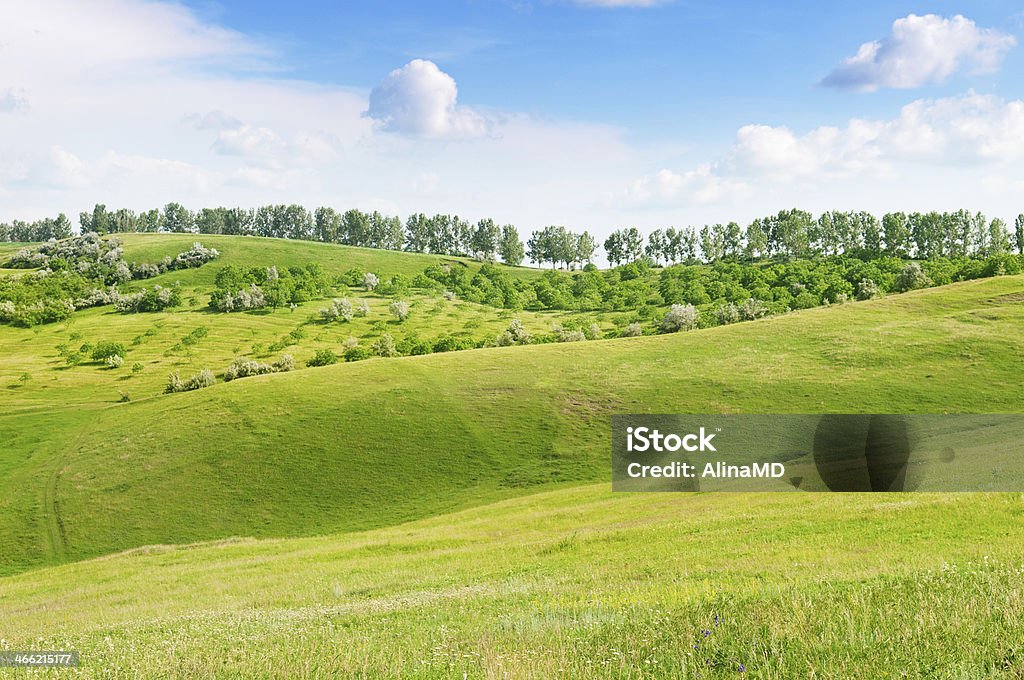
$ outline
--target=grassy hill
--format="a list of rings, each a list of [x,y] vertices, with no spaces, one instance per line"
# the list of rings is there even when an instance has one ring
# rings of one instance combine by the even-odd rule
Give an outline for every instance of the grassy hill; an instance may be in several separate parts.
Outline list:
[[[385,298],[349,291],[370,301],[371,317],[327,326],[314,319],[323,300],[262,314],[212,314],[204,306],[218,266],[321,263],[332,274],[354,268],[411,276],[435,261],[476,268],[468,261],[306,243],[201,237],[224,254],[214,265],[161,275],[157,282],[182,281],[187,305],[167,312],[125,316],[103,308],[77,312],[70,322],[27,329],[0,326],[0,572],[0,649],[78,649],[88,677],[626,677],[822,677],[1004,677],[1024,674],[1024,631],[1016,620],[1024,602],[1020,494],[610,494],[610,414],[615,413],[1017,412],[1024,401],[1024,277],[997,277],[687,333],[575,343],[507,347],[349,363],[243,379],[184,394],[160,394],[169,371],[222,370],[234,356],[266,358],[269,344],[290,336],[287,350],[301,360],[352,335],[366,342],[384,332],[492,336],[509,324],[510,313],[464,301],[412,296],[413,316],[400,327],[388,319]],[[58,344],[123,340],[140,371],[63,364]],[[194,236],[126,237],[128,259],[150,262],[188,248]],[[535,333],[569,313],[515,313]],[[207,332],[196,344],[181,339],[200,326]],[[613,315],[593,314],[586,318],[609,328]]]
[[[603,484],[543,493],[395,527],[331,537],[259,541],[244,539],[181,547],[160,546],[0,579],[0,619],[7,648],[79,649],[86,677],[282,677],[571,678],[882,677],[1017,678],[1024,669],[1024,630],[1018,622],[1024,599],[1019,530],[1024,511],[1019,494],[618,494]]]
[[[93,310],[69,325],[36,330],[0,329],[8,354],[8,415],[0,417],[0,433],[9,444],[0,463],[0,538],[12,548],[0,556],[0,569],[9,572],[155,543],[178,543],[240,535],[263,537],[309,535],[386,526],[556,486],[608,479],[609,416],[614,412],[982,412],[1017,411],[1024,400],[1023,277],[1001,277],[684,334],[581,343],[504,348],[361,362],[242,380],[193,393],[166,396],[157,394],[169,368],[224,367],[253,337],[280,337],[304,318],[284,309],[269,315],[216,315],[193,309],[128,317]],[[49,347],[74,328],[96,340],[142,332],[128,356],[146,365],[137,377],[86,365],[66,370]],[[494,333],[508,322],[497,310],[461,303],[421,323],[462,323],[472,313]],[[209,326],[209,336],[186,356],[164,354],[196,321]],[[273,248],[339,252],[334,268],[349,266],[346,247],[272,242]],[[224,243],[225,257],[263,257],[261,241],[249,239],[253,252]],[[18,385],[19,361],[36,362],[32,379]],[[180,250],[187,242],[152,245],[142,237],[127,246]],[[120,385],[144,396],[118,405],[114,387]],[[300,349],[338,340],[310,337]],[[535,315],[528,323],[550,323],[551,315]],[[368,251],[389,258],[426,257]],[[151,337],[140,330],[146,323],[158,329]],[[153,250],[138,259],[158,258],[163,251]],[[287,261],[282,254],[261,261]],[[208,276],[202,268],[185,274]]]

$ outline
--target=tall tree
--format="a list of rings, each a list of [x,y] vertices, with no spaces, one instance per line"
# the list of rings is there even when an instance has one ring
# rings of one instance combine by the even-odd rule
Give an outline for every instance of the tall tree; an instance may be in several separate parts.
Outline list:
[[[989,225],[987,240],[986,254],[991,255],[999,255],[1011,252],[1011,239],[1004,220],[998,218],[994,218]]]
[[[612,266],[616,266],[622,263],[626,257],[622,234],[621,231],[615,230],[605,240],[603,245],[608,261]]]
[[[406,251],[424,253],[429,249],[431,233],[431,222],[424,213],[416,213],[409,216],[406,221],[405,246]]]
[[[327,243],[334,243],[338,241],[338,237],[341,225],[341,217],[332,207],[317,207],[314,212],[314,233],[316,240]]]
[[[1016,219],[1015,224],[1015,236],[1016,246],[1018,253],[1024,255],[1024,214],[1019,214]]]
[[[883,238],[885,245],[885,253],[895,257],[908,257],[911,234],[907,214],[900,212],[884,214],[882,221]]]
[[[581,233],[575,235],[575,251],[574,258],[579,264],[590,263],[597,248],[597,244],[596,239],[586,230]]]
[[[163,230],[174,233],[190,233],[194,231],[194,218],[191,212],[178,203],[172,202],[164,206],[163,217]]]
[[[514,266],[520,265],[525,255],[524,245],[520,238],[519,233],[513,225],[507,224],[502,227],[502,233],[499,245],[499,250],[502,260],[507,264]]]
[[[470,239],[471,248],[473,255],[482,259],[493,260],[498,250],[501,237],[501,230],[492,219],[487,218],[479,220],[474,230]]]
[[[768,237],[761,219],[755,219],[748,226],[746,232],[746,255],[753,260],[759,259],[768,255]]]

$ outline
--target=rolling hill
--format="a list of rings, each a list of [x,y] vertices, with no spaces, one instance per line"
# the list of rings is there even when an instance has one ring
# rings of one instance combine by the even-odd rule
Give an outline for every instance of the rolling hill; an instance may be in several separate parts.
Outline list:
[[[8,443],[2,462],[0,538],[10,547],[0,559],[3,572],[96,556],[143,545],[220,539],[233,536],[284,537],[372,529],[548,489],[608,479],[608,417],[614,412],[1013,412],[1024,402],[1024,358],[1022,277],[1000,277],[683,334],[552,345],[500,348],[361,362],[245,379],[186,394],[158,395],[164,366],[225,366],[245,335],[264,324],[260,337],[274,337],[297,324],[288,309],[268,315],[215,315],[196,309],[127,317],[90,310],[70,325],[33,329],[0,329],[13,361],[32,362],[61,335],[83,328],[88,336],[129,336],[148,324],[165,325],[129,353],[155,362],[138,376],[112,375],[93,366],[66,370],[49,357],[40,377],[18,386],[11,369],[6,399],[21,406],[0,417],[0,432]],[[344,247],[276,242],[264,262],[300,262],[321,249],[335,270],[352,264]],[[209,326],[209,336],[186,357],[164,357],[167,346],[197,321]],[[138,236],[133,255],[146,260],[180,249],[187,242],[161,237],[156,245]],[[495,331],[508,322],[498,310],[460,303],[453,325],[475,313]],[[121,382],[134,392],[148,380],[151,394],[120,404],[107,390]],[[241,262],[261,254],[259,239],[242,239],[258,245],[242,248],[210,242]],[[420,261],[427,256],[358,251],[361,256]],[[530,322],[539,325],[558,315],[542,314]],[[361,261],[362,266],[384,268],[385,262]],[[184,274],[209,277],[204,267]]]

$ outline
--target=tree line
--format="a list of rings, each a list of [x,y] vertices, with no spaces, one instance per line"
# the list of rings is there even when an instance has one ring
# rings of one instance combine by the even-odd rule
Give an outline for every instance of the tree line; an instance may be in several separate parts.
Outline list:
[[[867,259],[886,256],[927,260],[944,257],[985,257],[1014,251],[1024,254],[1024,214],[1018,216],[1012,227],[1000,218],[988,219],[981,212],[890,212],[879,218],[865,211],[829,211],[816,216],[795,208],[755,220],[744,228],[735,222],[700,226],[659,228],[645,236],[634,226],[613,231],[602,243],[609,263],[615,266],[646,258],[656,265],[805,258],[840,254]],[[245,235],[317,241],[382,249],[470,257],[519,265],[526,258],[537,264],[575,269],[593,261],[599,243],[588,231],[574,232],[562,226],[547,226],[532,232],[525,245],[513,224],[499,225],[490,217],[473,222],[455,215],[414,213],[406,219],[352,209],[341,213],[327,206],[310,211],[299,205],[268,205],[253,209],[216,207],[193,212],[176,202],[162,208],[137,213],[128,209],[109,210],[101,203],[78,217],[82,233],[158,232]],[[63,214],[33,222],[0,223],[0,241],[31,242],[67,238],[73,234],[73,226]]]

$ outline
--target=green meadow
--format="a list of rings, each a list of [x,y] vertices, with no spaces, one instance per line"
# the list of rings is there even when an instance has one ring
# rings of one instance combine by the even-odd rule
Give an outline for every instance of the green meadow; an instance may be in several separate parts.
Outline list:
[[[133,234],[124,238],[126,259],[149,262],[186,250],[196,239],[221,251],[221,258],[197,269],[174,271],[134,286],[182,284],[184,305],[164,312],[126,315],[101,307],[76,312],[68,321],[30,328],[0,327],[0,649],[79,649],[85,677],[728,677],[1018,677],[1024,674],[1024,544],[1021,494],[611,494],[609,417],[614,413],[1019,413],[1024,394],[1024,276],[1001,276],[690,332],[581,342],[488,348],[306,368],[303,362],[354,337],[364,346],[384,334],[494,339],[515,318],[537,335],[580,314],[505,310],[413,291],[407,321],[392,319],[387,296],[353,290],[337,296],[367,300],[372,312],[349,323],[325,323],[316,316],[328,298],[267,312],[216,314],[206,307],[217,270],[226,264],[277,267],[317,262],[335,276],[352,268],[413,277],[433,262],[472,269],[479,264],[454,258],[255,238]],[[295,356],[297,371],[241,379],[182,394],[162,394],[169,373],[223,372],[236,356],[269,361],[285,352]],[[58,346],[119,341],[128,347],[124,366],[66,365]],[[586,313],[608,336],[621,323],[616,313]],[[515,268],[516,277],[538,277],[537,270]],[[196,342],[183,342],[197,327],[206,329]]]

